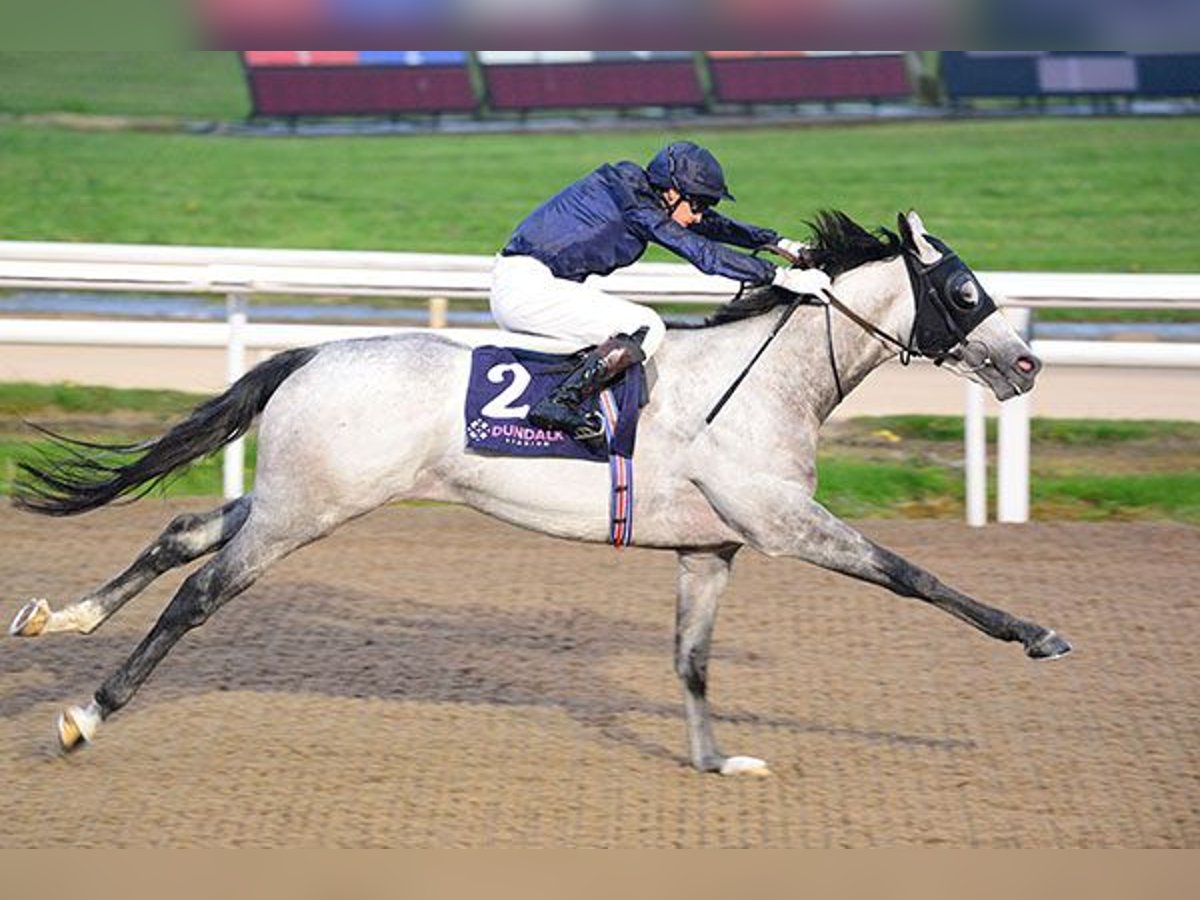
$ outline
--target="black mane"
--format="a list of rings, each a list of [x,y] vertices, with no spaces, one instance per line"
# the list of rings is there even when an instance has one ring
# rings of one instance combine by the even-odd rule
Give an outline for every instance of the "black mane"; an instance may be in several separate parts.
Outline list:
[[[866,263],[893,258],[901,252],[899,236],[881,227],[874,233],[868,232],[840,210],[822,210],[817,213],[814,221],[806,223],[813,232],[804,262],[810,267],[819,267],[832,278]],[[757,316],[790,302],[794,295],[776,286],[766,286],[750,290],[718,308],[705,321],[702,327],[714,326]]]

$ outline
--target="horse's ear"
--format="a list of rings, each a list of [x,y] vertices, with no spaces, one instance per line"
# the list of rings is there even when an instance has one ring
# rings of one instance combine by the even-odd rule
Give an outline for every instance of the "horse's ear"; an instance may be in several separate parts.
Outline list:
[[[904,244],[916,251],[918,255],[925,264],[932,264],[938,261],[942,255],[930,242],[925,239],[927,232],[922,220],[915,210],[910,210],[907,214],[902,213],[897,216],[898,227]]]

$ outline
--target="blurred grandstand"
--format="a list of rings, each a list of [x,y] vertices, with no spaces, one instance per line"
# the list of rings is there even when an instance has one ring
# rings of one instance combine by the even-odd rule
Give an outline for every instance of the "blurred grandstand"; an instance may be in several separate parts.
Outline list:
[[[251,50],[178,53],[0,53],[0,79],[5,85],[0,112],[23,114],[117,115],[237,131],[476,130],[586,126],[623,127],[702,119],[705,123],[1055,113],[1194,113],[1200,110],[1200,54],[1109,51],[668,51]]]

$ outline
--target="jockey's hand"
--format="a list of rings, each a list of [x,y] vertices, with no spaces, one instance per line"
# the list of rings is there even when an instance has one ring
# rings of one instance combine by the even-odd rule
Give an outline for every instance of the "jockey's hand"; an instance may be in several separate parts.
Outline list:
[[[803,242],[785,238],[780,238],[776,243],[767,245],[764,248],[787,260],[791,264],[807,268],[813,266],[813,255],[810,246]]]
[[[807,295],[820,296],[823,292],[831,287],[831,280],[821,269],[794,269],[778,268],[772,283],[798,295]]]
[[[803,258],[803,251],[808,250],[808,245],[800,241],[785,238],[781,238],[775,243],[779,248],[794,257],[799,258]]]

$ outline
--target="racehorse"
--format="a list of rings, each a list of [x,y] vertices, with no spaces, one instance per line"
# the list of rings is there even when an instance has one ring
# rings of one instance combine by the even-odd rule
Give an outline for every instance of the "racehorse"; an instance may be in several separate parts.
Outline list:
[[[638,544],[679,555],[674,667],[682,683],[691,762],[700,772],[766,773],[764,760],[719,752],[707,701],[707,667],[715,614],[737,552],[746,545],[770,556],[789,555],[927,602],[1001,641],[1020,641],[1027,656],[1039,660],[1065,655],[1072,647],[1055,632],[966,596],[840,521],[815,500],[817,430],[843,396],[880,364],[895,357],[929,356],[941,367],[985,385],[1001,400],[1032,390],[1041,363],[1000,313],[970,269],[911,212],[897,217],[899,231],[866,231],[840,212],[820,213],[805,263],[820,266],[835,280],[826,297],[801,299],[775,286],[751,291],[720,308],[703,327],[671,329],[655,358],[656,378],[636,442]],[[387,502],[414,499],[459,502],[516,525],[577,541],[604,542],[608,535],[608,467],[578,460],[500,458],[466,452],[462,412],[472,348],[432,332],[335,342],[283,352],[265,361],[156,440],[116,448],[64,440],[72,452],[57,462],[23,463],[14,501],[25,510],[67,516],[140,495],[183,466],[231,442],[260,417],[257,469],[252,492],[208,513],[178,515],[123,573],[58,612],[40,598],[25,603],[9,628],[14,635],[93,631],[161,573],[216,552],[184,581],[146,637],[85,705],[65,708],[57,722],[64,750],[94,739],[101,722],[126,705],[172,646],[286,555]]]

